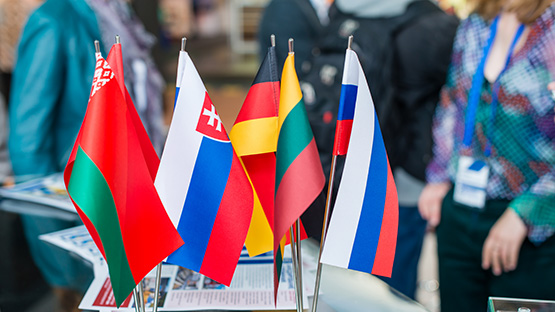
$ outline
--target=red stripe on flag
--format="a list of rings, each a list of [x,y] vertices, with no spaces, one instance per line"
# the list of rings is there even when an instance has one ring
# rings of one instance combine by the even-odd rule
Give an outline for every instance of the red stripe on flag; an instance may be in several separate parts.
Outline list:
[[[347,152],[351,134],[353,121],[351,118],[346,120],[337,120],[336,125],[336,129],[334,142],[333,155],[345,155]]]
[[[114,44],[107,57],[106,60],[112,69],[128,108],[134,128],[137,134],[142,152],[149,170],[152,181],[154,181],[159,165],[160,161],[158,156],[143,125],[138,113],[125,85],[124,80],[123,60],[122,59],[121,44]]]
[[[279,207],[280,217],[275,217],[274,246],[274,250],[278,249],[280,239],[287,233],[290,227],[313,202],[323,189],[325,182],[325,178],[322,173],[321,165],[319,161],[319,157],[314,137],[307,146],[297,157],[291,164],[283,176],[282,180],[276,193],[276,198],[275,207]]]
[[[230,174],[214,224],[209,242],[204,256],[204,260],[200,269],[200,273],[228,286],[230,285],[245,240],[252,216],[253,198],[252,189],[237,156],[234,152]]]
[[[104,176],[111,190],[118,213],[125,250],[134,279],[137,283],[158,263],[182,244],[181,240],[169,218],[164,210],[153,184],[151,176],[144,157],[140,151],[139,142],[131,116],[116,80],[112,79],[99,89],[91,100],[87,112],[87,121],[82,124],[80,146],[95,163]],[[152,235],[144,229],[155,220],[157,225],[157,235]],[[161,245],[158,237],[166,237],[167,241]],[[149,252],[145,254],[145,246],[150,246]]]
[[[81,219],[81,220],[87,229],[89,233],[89,234],[95,243],[97,247],[103,256],[106,261],[106,257],[103,245],[99,235],[95,227],[87,216],[83,212],[75,202],[71,199],[76,210]]]
[[[388,167],[387,186],[385,203],[381,229],[373,267],[371,273],[377,275],[391,277],[396,247],[398,224],[398,201],[397,192],[395,184],[388,160]]]
[[[276,157],[274,153],[263,153],[265,154],[260,154],[244,156],[241,158],[259,198],[261,204],[271,229],[273,230],[274,212],[274,201]]]
[[[278,114],[278,107],[273,103],[279,103],[279,95],[280,89],[279,82],[265,82],[252,85],[248,93],[241,110],[236,119],[235,124],[245,121],[253,119],[272,117],[276,117]],[[273,99],[268,97],[273,95]],[[270,101],[270,104],[265,104]]]

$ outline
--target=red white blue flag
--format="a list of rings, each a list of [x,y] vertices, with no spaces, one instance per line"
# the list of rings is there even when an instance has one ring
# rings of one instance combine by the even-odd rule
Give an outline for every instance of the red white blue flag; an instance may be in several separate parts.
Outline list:
[[[334,155],[342,155],[346,153],[346,159],[336,201],[325,241],[321,262],[336,266],[389,277],[391,274],[396,245],[398,221],[398,202],[397,193],[370,91],[363,71],[355,51],[347,50],[345,62],[339,115],[336,131]]]
[[[244,243],[252,216],[253,198],[252,188],[227,135],[221,120],[205,89],[203,82],[187,53],[181,52],[180,65],[182,72],[179,91],[170,128],[155,183],[162,202],[185,244],[167,258],[167,262],[194,270],[226,285],[230,284]]]

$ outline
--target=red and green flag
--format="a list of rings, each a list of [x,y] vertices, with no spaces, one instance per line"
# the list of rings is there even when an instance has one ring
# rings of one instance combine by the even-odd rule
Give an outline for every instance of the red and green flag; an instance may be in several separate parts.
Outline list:
[[[91,93],[86,113],[64,173],[64,179],[68,193],[79,215],[107,262],[114,295],[118,308],[144,276],[171,253],[181,246],[183,242],[166,213],[154,187],[152,165],[156,162],[146,156],[143,143],[147,142],[146,132],[136,130],[143,126],[136,123],[134,107],[129,105],[124,96],[113,71],[107,61],[97,52],[97,61]]]
[[[274,226],[274,254],[275,260],[274,283],[279,283],[279,277],[283,255],[283,237],[289,230],[291,226],[313,202],[321,192],[325,183],[325,179],[314,137],[309,123],[300,87],[294,65],[294,53],[289,53],[284,65],[281,82],[278,121],[278,137],[276,157],[276,172]]]

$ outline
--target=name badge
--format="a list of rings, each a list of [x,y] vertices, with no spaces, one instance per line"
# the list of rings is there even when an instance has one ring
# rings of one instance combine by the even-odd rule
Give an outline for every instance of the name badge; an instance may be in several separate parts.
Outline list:
[[[454,197],[455,201],[461,204],[481,209],[485,206],[486,196],[486,190],[489,174],[489,167],[483,160],[479,160],[466,156],[461,156],[459,160],[457,173],[455,182]]]

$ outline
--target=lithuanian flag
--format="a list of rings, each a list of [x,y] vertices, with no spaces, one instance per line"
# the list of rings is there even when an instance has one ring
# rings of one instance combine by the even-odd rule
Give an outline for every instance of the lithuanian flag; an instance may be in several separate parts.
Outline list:
[[[278,270],[281,266],[283,245],[280,249],[280,242],[291,226],[311,204],[321,192],[325,183],[325,179],[315,141],[308,119],[294,65],[294,53],[290,52],[285,62],[282,75],[278,120],[278,138],[276,158],[276,184],[274,220],[274,253],[275,257],[274,284],[279,282]]]
[[[141,145],[149,138],[140,137],[147,132],[137,130],[135,120],[132,112],[135,108],[127,103],[110,66],[98,52],[94,79],[87,111],[64,173],[64,179],[68,193],[79,215],[107,262],[114,295],[118,307],[147,273],[183,243],[165,211],[154,187],[152,175],[156,172],[151,172]]]

